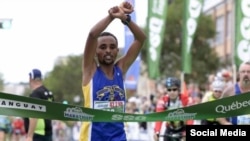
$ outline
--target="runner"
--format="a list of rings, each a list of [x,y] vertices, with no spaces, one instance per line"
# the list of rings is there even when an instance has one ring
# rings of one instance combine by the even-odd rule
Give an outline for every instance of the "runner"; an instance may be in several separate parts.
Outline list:
[[[125,113],[125,102],[127,101],[126,92],[124,85],[124,77],[127,71],[132,64],[138,56],[144,43],[146,39],[146,36],[142,29],[131,19],[130,15],[134,9],[132,5],[128,2],[123,2],[120,6],[116,6],[112,7],[108,10],[107,15],[104,17],[90,29],[87,37],[82,59],[82,86],[84,101],[84,107],[95,109],[117,112]],[[127,140],[124,128],[124,122],[83,122],[82,125],[80,139],[82,141],[108,141],[112,140],[117,141],[123,141]],[[121,20],[121,28],[127,26],[130,30],[134,38],[126,54],[118,59],[119,48],[118,41],[115,35],[109,32],[103,31],[116,19]],[[93,10],[94,13],[98,9]],[[111,106],[104,106],[109,105]]]

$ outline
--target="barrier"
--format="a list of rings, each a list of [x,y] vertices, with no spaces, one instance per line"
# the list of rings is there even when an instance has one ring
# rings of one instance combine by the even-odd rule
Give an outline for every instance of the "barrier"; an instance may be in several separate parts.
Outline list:
[[[70,121],[81,121],[104,122],[115,122],[119,121],[128,122],[142,122],[167,121],[195,119],[203,119],[225,117],[237,116],[239,115],[250,114],[250,93],[245,93],[209,102],[199,104],[187,107],[164,111],[165,112],[161,112],[146,114],[131,114],[105,111],[87,108],[79,106],[72,105],[46,101],[44,100],[21,96],[16,95],[8,93],[0,92],[0,115],[15,116],[23,117],[42,118],[59,120]]]

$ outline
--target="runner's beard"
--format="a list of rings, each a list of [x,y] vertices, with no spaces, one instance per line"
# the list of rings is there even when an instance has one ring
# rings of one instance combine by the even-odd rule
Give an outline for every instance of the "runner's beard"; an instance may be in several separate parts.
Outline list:
[[[109,61],[104,60],[102,63],[107,66],[114,64],[114,61],[113,60],[109,60]]]
[[[106,66],[113,65],[114,64],[114,60],[110,59],[106,59],[106,61],[104,58],[103,60],[99,60],[99,63],[105,65]]]

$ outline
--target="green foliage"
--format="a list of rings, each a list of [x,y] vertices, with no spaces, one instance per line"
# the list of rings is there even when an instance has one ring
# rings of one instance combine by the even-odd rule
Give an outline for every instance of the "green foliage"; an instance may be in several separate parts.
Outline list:
[[[162,49],[161,53],[160,66],[161,78],[159,79],[169,76],[174,76],[179,77],[182,70],[182,57],[181,59],[182,51],[182,38],[184,10],[184,0],[174,0],[168,7],[166,29]],[[185,74],[185,82],[195,82],[201,84],[205,83],[207,80],[206,76],[210,74],[215,72],[220,66],[220,62],[217,56],[215,51],[208,45],[208,40],[214,38],[215,34],[216,34],[215,29],[215,24],[213,20],[208,15],[201,14],[198,22],[198,26],[194,36],[193,44],[191,52],[192,54],[192,74]],[[142,52],[142,58],[146,63],[146,47]]]
[[[75,103],[74,101],[74,97],[78,96],[82,97],[82,91],[81,87],[82,81],[82,67],[81,69],[82,63],[81,65],[82,60],[82,56],[68,56],[68,57],[61,59],[59,63],[55,65],[52,71],[46,75],[44,82],[44,83],[53,93],[55,97],[55,101],[61,103],[65,100],[69,102],[69,104],[75,104],[73,105],[80,104],[81,103]]]
[[[3,91],[4,85],[4,81],[3,76],[0,72],[0,91]]]

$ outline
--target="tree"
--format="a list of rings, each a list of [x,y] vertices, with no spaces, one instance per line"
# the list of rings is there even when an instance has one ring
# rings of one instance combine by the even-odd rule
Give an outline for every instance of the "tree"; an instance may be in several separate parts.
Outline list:
[[[209,46],[208,40],[214,38],[215,34],[216,34],[215,29],[215,24],[211,17],[207,16],[208,15],[201,14],[198,22],[198,26],[196,32],[194,36],[193,44],[191,52],[192,54],[192,74],[186,74],[185,77],[186,82],[195,82],[201,84],[207,82],[207,75],[215,72],[220,66],[220,62],[215,51]],[[182,50],[182,38],[181,40],[182,35],[183,15],[183,9],[184,0],[174,0],[168,7],[168,13],[166,25],[166,29],[162,49],[161,54],[160,67],[161,77],[164,78],[168,76],[174,76],[179,77],[182,70],[181,54]],[[143,59],[146,63],[146,54],[145,47],[142,54]]]
[[[63,102],[64,100],[68,101],[69,104],[80,104],[81,101],[76,103],[77,102],[73,99],[78,96],[82,96],[82,91],[81,86],[82,78],[81,67],[82,57],[80,56],[68,56],[63,58],[59,58],[58,62],[54,67],[52,71],[47,74],[46,75],[44,81],[45,85],[52,91],[55,97],[55,101],[58,102]]]
[[[3,91],[4,87],[4,83],[3,76],[0,72],[0,91]]]

